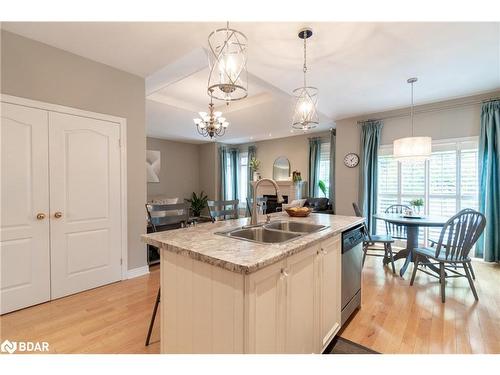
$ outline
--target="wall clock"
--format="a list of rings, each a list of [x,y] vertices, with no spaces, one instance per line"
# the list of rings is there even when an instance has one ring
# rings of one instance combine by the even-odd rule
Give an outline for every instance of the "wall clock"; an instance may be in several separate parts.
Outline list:
[[[359,156],[355,153],[349,153],[345,155],[344,159],[344,163],[346,167],[352,168],[356,167],[359,163]]]

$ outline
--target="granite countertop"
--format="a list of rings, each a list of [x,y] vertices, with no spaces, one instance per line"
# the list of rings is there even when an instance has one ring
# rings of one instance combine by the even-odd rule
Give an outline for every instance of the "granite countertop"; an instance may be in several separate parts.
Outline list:
[[[276,244],[262,244],[218,235],[214,233],[250,224],[250,218],[245,218],[201,224],[186,228],[142,235],[142,241],[164,250],[177,253],[235,272],[248,274],[298,252],[318,242],[333,236],[363,222],[363,218],[347,216],[320,214],[312,214],[306,218],[293,218],[284,213],[271,214],[272,221],[283,220],[291,220],[330,226],[318,232],[305,235],[288,242]],[[261,216],[259,222],[265,221],[265,216]]]

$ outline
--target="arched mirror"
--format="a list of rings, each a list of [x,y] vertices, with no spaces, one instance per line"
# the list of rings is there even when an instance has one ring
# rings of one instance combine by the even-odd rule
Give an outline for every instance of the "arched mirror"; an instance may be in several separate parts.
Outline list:
[[[282,181],[291,179],[290,178],[290,163],[289,161],[286,157],[282,156],[277,158],[274,162],[273,167],[273,179],[277,181]]]

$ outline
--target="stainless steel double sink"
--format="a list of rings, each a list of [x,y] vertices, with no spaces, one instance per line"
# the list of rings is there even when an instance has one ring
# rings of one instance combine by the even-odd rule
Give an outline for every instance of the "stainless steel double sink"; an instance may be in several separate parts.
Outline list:
[[[259,243],[283,243],[311,233],[317,232],[327,228],[327,226],[315,224],[305,223],[294,221],[274,221],[274,222],[259,224],[251,226],[244,226],[230,229],[225,231],[217,232],[215,234],[233,238],[243,240]]]

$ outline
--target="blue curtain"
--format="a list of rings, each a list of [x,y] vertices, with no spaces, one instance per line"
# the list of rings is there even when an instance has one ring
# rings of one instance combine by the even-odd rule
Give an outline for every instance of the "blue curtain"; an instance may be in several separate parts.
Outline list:
[[[219,200],[226,200],[226,172],[228,168],[228,150],[226,146],[220,146],[219,149],[219,188],[220,186],[219,195]]]
[[[368,227],[372,234],[375,234],[376,223],[372,215],[376,213],[377,203],[378,154],[380,142],[381,132],[383,125],[381,121],[377,120],[371,120],[360,123],[362,127],[361,132],[360,179],[360,206],[364,216],[367,220]]]
[[[336,138],[336,129],[330,129],[330,164],[329,179],[330,183],[329,190],[329,200],[332,206],[333,213],[335,213],[335,160]]]
[[[309,174],[308,178],[309,188],[309,197],[315,197],[319,196],[319,190],[318,186],[319,176],[320,151],[321,147],[321,138],[309,138]]]
[[[483,257],[485,261],[496,262],[500,262],[500,100],[483,103],[482,107],[481,116],[479,146],[479,171],[479,209],[486,217],[486,226],[482,236],[478,241],[476,248],[476,255]]]

